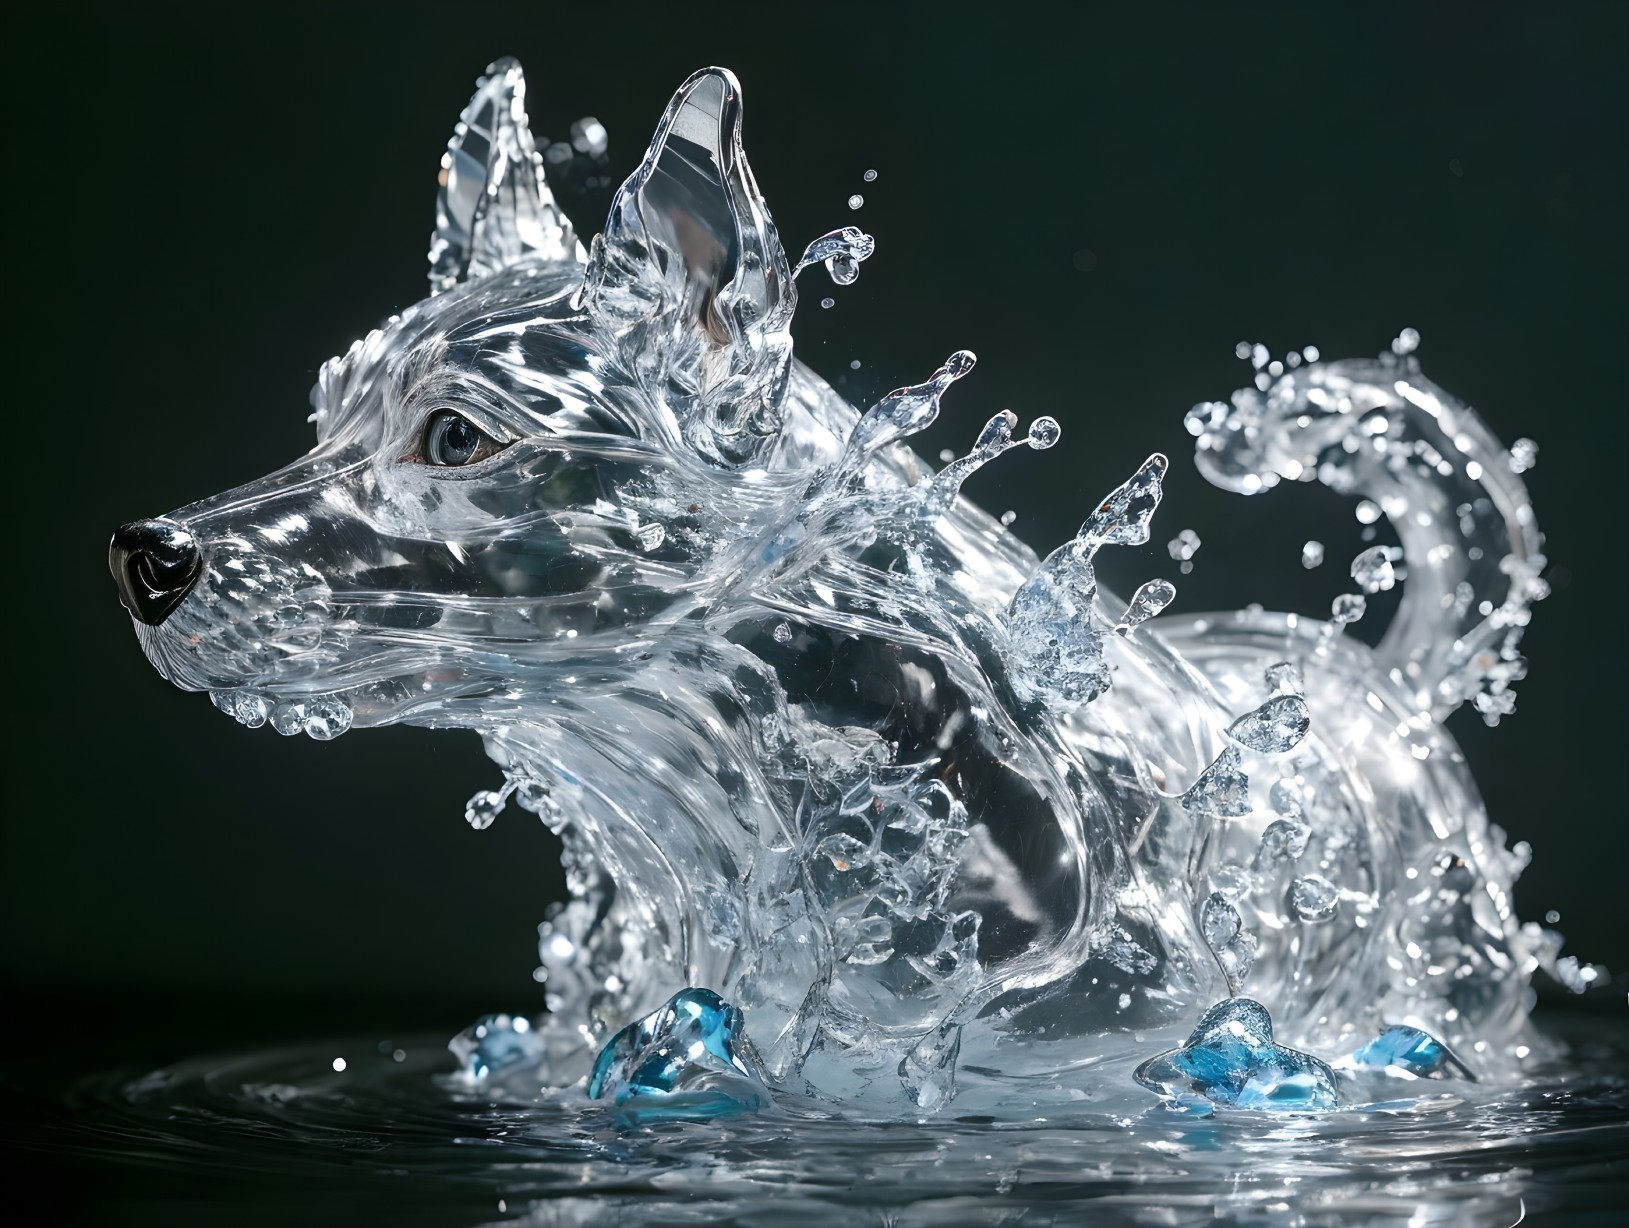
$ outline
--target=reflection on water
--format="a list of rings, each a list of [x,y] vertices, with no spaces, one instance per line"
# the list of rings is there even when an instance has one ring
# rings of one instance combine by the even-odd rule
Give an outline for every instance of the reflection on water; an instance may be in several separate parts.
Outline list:
[[[1605,1223],[1629,1192],[1629,1053],[1615,1012],[1574,1041],[1573,1055],[1524,1086],[1438,1099],[1415,1106],[1295,1117],[1226,1111],[1200,1118],[1156,1107],[1007,1126],[969,1119],[867,1125],[782,1114],[629,1128],[575,1090],[527,1103],[461,1091],[440,1038],[345,1041],[189,1060],[152,1072],[110,1071],[79,1082],[13,1142],[69,1166],[60,1206],[97,1222],[289,1222],[291,1218],[408,1224],[540,1223],[545,1224],[1065,1224],[1334,1223],[1513,1224],[1525,1214],[1542,1223]]]

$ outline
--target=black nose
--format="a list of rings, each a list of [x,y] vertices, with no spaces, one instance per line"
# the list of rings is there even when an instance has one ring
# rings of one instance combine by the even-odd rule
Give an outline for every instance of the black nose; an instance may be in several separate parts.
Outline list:
[[[118,586],[122,602],[137,619],[150,626],[159,626],[184,599],[202,572],[202,554],[192,535],[182,526],[162,520],[147,520],[124,525],[114,533],[109,550],[109,567]]]

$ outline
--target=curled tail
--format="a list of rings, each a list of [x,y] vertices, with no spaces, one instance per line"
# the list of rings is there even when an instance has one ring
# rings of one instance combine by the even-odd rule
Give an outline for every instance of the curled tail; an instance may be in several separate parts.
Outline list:
[[[1263,348],[1255,346],[1257,381],[1225,401],[1196,405],[1187,418],[1200,469],[1213,484],[1242,493],[1262,493],[1282,480],[1319,481],[1335,491],[1372,499],[1389,518],[1401,539],[1407,571],[1402,603],[1376,651],[1396,683],[1439,720],[1470,698],[1491,725],[1514,706],[1510,685],[1526,672],[1517,648],[1532,603],[1548,594],[1542,540],[1520,472],[1530,460],[1507,451],[1473,410],[1423,377],[1411,352],[1414,334],[1407,333],[1380,359],[1268,365]]]

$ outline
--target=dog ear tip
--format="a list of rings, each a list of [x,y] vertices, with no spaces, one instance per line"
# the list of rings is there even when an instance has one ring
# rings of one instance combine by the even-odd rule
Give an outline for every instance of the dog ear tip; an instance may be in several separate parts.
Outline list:
[[[716,112],[721,119],[738,122],[741,108],[742,90],[739,80],[730,69],[719,66],[709,66],[696,71],[683,82],[675,94],[674,106],[687,104]]]

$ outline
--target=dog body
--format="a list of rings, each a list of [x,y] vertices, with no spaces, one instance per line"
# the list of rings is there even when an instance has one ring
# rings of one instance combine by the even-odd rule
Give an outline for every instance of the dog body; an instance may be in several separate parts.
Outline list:
[[[1098,547],[1147,539],[1163,457],[1102,503],[1076,540],[1043,563],[955,491],[961,476],[1013,443],[1010,417],[993,420],[974,456],[936,476],[899,442],[929,421],[966,357],[860,415],[791,356],[792,273],[739,145],[739,87],[718,69],[682,86],[588,254],[551,198],[527,125],[519,67],[500,61],[478,87],[444,162],[429,296],[325,366],[313,395],[318,446],[270,477],[119,532],[111,560],[146,653],[171,683],[208,692],[239,721],[322,737],[396,721],[479,730],[507,783],[471,804],[475,822],[511,802],[540,814],[564,839],[572,900],[543,926],[549,1079],[571,1082],[607,1035],[684,985],[710,986],[739,1004],[770,1078],[846,1102],[903,1095],[919,1108],[946,1098],[933,1073],[960,1065],[1010,1075],[1076,1070],[1094,1059],[1147,1052],[1130,1033],[1185,1027],[1197,1010],[1247,983],[1294,1042],[1331,1047],[1406,1021],[1454,1042],[1513,1041],[1523,1028],[1522,993],[1542,943],[1516,926],[1505,891],[1519,864],[1488,824],[1456,751],[1435,721],[1484,682],[1512,641],[1482,629],[1489,607],[1524,611],[1541,558],[1523,493],[1464,478],[1463,460],[1498,448],[1469,414],[1412,372],[1379,364],[1323,364],[1194,419],[1212,476],[1247,489],[1250,473],[1310,475],[1357,421],[1392,413],[1380,437],[1428,441],[1491,510],[1466,513],[1519,568],[1468,560],[1463,545],[1404,530],[1413,597],[1378,653],[1292,615],[1164,620],[1141,631],[1091,575]],[[1221,732],[1274,697],[1311,713],[1282,747]],[[1362,482],[1405,481],[1433,509],[1446,498],[1381,462]],[[1265,773],[1275,800],[1240,800],[1238,779]],[[1337,894],[1297,913],[1285,900],[1322,884]]]

